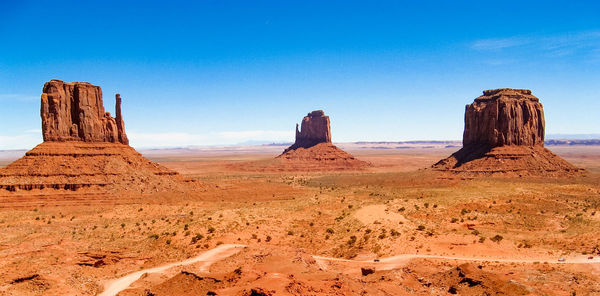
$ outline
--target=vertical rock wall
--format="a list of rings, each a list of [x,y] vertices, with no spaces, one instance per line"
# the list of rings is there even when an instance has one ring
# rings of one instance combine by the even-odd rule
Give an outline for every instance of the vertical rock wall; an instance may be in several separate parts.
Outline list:
[[[466,106],[465,117],[465,127],[463,137],[463,146],[485,146],[494,147],[512,145],[535,146],[543,146],[545,125],[543,107],[538,98],[532,95],[530,90],[514,89],[496,89],[494,90],[486,90],[483,95],[475,99],[474,103]]]
[[[70,141],[97,142],[107,142],[129,144],[124,129],[124,125],[120,109],[120,96],[117,94],[117,119],[111,117],[109,113],[104,110],[101,88],[85,82],[66,83],[60,80],[53,79],[45,84],[41,98],[41,109],[42,129],[44,141],[55,141],[59,142]]]
[[[321,143],[331,143],[331,136],[329,116],[325,116],[323,110],[317,110],[309,113],[303,118],[300,131],[297,124],[296,126],[296,136],[295,143],[286,150],[287,151],[299,148],[309,148]]]

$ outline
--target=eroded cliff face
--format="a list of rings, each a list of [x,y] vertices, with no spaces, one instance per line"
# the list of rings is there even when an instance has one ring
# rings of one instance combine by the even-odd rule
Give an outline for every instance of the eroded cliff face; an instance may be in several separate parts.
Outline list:
[[[474,103],[466,106],[465,117],[465,127],[463,137],[463,146],[482,146],[496,147],[508,145],[539,146],[544,146],[544,133],[545,125],[543,107],[538,98],[532,95],[530,90],[516,89],[495,89],[484,91],[483,95],[475,99]]]
[[[318,110],[308,113],[303,119],[301,123],[301,129],[299,130],[296,124],[296,136],[295,143],[286,150],[287,151],[299,148],[309,148],[321,143],[331,143],[330,121],[329,116],[326,116],[322,110]]]
[[[44,142],[28,152],[21,158],[5,167],[0,169],[0,195],[21,196],[38,196],[59,194],[78,198],[96,195],[110,195],[122,193],[186,192],[194,186],[193,182],[189,182],[174,171],[148,160],[129,146],[120,107],[122,98],[116,94],[116,119],[104,111],[101,88],[85,82],[66,83],[59,80],[52,80],[44,85],[41,104],[42,127]]]
[[[129,144],[124,128],[124,124],[121,113],[121,97],[117,93],[116,110],[117,118],[110,117],[110,113],[104,111],[101,88],[85,82],[78,82],[66,83],[60,80],[54,79],[44,85],[41,100],[41,111],[43,140],[61,142],[69,141],[102,142]]]
[[[446,158],[433,165],[434,170],[463,174],[482,175],[496,175],[519,176],[536,175],[541,176],[573,176],[581,171],[544,147],[544,140],[545,124],[543,107],[538,98],[532,95],[529,89],[501,89],[487,90],[471,104],[466,106],[465,117],[465,128],[463,136],[463,148]]]

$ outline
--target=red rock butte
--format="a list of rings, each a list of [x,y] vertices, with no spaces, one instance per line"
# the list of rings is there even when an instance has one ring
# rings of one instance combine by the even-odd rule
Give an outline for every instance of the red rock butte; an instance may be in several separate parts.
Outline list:
[[[499,174],[521,176],[529,175],[558,176],[572,175],[581,171],[544,147],[545,121],[543,107],[538,98],[532,95],[531,90],[502,88],[502,89],[487,90],[471,104],[466,106],[465,117],[465,127],[463,137],[463,148],[447,158],[440,161],[433,166],[434,170],[445,171],[454,173],[494,175]]]
[[[322,110],[317,110],[309,113],[303,119],[301,125],[301,130],[296,124],[296,139],[294,144],[289,147],[280,155],[275,159],[280,162],[275,166],[281,170],[304,170],[309,171],[330,170],[363,169],[370,164],[359,160],[350,154],[333,145],[331,141],[330,116],[326,116]]]
[[[56,194],[56,191],[85,193],[88,197],[92,193],[101,194],[121,192],[150,193],[161,191],[184,191],[188,183],[176,173],[162,166],[148,160],[128,145],[121,109],[121,96],[116,94],[116,119],[104,110],[101,88],[85,82],[66,83],[55,79],[45,84],[41,98],[41,107],[42,129],[44,142],[28,152],[21,158],[0,170],[0,194],[14,194],[35,195]]]

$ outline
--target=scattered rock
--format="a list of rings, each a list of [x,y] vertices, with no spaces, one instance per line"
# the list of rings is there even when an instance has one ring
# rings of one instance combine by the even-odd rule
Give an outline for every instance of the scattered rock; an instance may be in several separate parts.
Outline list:
[[[33,274],[33,275],[17,278],[11,281],[11,284],[14,284],[23,282],[33,280],[38,278],[40,276],[37,274]]]
[[[375,269],[373,268],[363,268],[365,267],[361,268],[361,272],[362,276],[365,276],[375,273]]]
[[[244,296],[272,296],[273,294],[273,293],[267,290],[260,288],[253,288],[248,291],[245,291],[243,295]]]

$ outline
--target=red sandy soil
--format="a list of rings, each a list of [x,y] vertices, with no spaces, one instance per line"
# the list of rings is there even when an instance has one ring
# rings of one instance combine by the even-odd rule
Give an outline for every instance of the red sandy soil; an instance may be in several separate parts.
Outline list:
[[[268,161],[249,162],[237,164],[232,168],[243,170],[267,172],[276,172],[287,171],[300,172],[304,171],[309,172],[350,170],[362,170],[368,167],[368,163],[357,159],[353,156],[330,143],[322,143],[308,148],[301,148],[293,149],[285,152],[273,159]]]
[[[224,295],[448,295],[455,290],[459,295],[503,294],[556,295],[592,295],[600,293],[600,264],[572,264],[578,260],[600,256],[600,153],[598,148],[551,148],[566,160],[586,169],[584,174],[568,178],[525,177],[519,178],[450,178],[430,170],[420,170],[451,153],[451,149],[351,150],[359,158],[373,164],[364,170],[313,172],[276,172],[244,171],[232,166],[248,161],[267,162],[275,155],[255,154],[208,156],[187,154],[162,158],[160,163],[193,179],[200,185],[198,190],[166,193],[93,195],[80,188],[73,192],[48,188],[30,190],[25,203],[9,194],[0,200],[0,295],[98,295],[106,283],[133,272],[191,258],[222,244],[246,244],[248,248],[205,269],[200,264],[177,268],[161,274],[147,274],[121,295],[180,295],[185,293],[203,295],[209,290]],[[317,261],[312,255],[363,261],[389,257],[400,254],[420,254],[445,256],[556,261],[566,257],[566,264],[520,263],[409,258],[391,266],[376,262]],[[374,269],[374,273],[363,275],[361,268]],[[69,199],[70,193],[78,193],[78,199]]]

